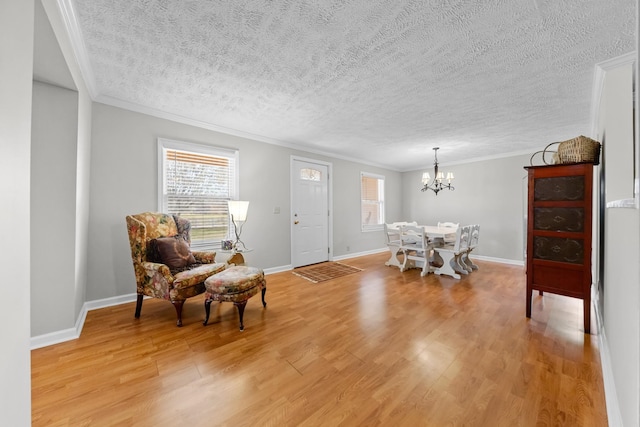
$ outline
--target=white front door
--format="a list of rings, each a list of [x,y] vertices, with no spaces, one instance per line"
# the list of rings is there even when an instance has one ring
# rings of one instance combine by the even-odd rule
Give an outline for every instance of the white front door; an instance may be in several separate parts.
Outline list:
[[[291,213],[292,229],[292,267],[297,267],[329,260],[329,222],[328,165],[293,158],[291,167],[292,209]]]

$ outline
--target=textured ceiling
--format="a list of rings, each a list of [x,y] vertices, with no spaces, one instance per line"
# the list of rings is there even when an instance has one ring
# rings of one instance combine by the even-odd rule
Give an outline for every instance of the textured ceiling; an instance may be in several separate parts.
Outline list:
[[[289,145],[355,159],[403,171],[420,169],[433,163],[433,146],[440,146],[439,159],[443,163],[543,148],[547,143],[589,133],[594,64],[635,50],[636,6],[635,0],[512,0],[498,1],[352,0],[261,0],[229,1],[181,0],[72,0],[98,101],[134,104]]]

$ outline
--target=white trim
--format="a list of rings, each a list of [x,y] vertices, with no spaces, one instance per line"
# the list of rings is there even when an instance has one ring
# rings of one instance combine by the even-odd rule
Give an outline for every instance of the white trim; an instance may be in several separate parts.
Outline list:
[[[479,157],[457,161],[449,162],[438,162],[439,166],[450,166],[466,164],[500,159],[513,157],[525,155],[531,156],[535,150],[533,148],[528,150],[523,150],[493,155]],[[422,171],[426,168],[420,168],[422,169],[404,170],[399,172],[415,172]]]
[[[606,203],[606,208],[637,208],[636,199],[620,199],[622,200],[617,200],[611,201]]]
[[[602,315],[599,310],[599,294],[597,284],[594,291],[593,306],[595,311],[598,334],[598,345],[600,357],[608,422],[609,426],[623,426],[622,419],[615,383],[611,358]],[[599,140],[598,130],[600,106],[606,71],[625,65],[633,64],[637,57],[636,52],[629,53],[600,63],[595,65],[592,97],[591,104],[591,137]],[[637,207],[638,191],[638,180],[636,176],[635,185],[635,199],[628,199],[618,200],[606,203],[607,208]],[[635,162],[637,171],[638,154],[637,152]],[[634,120],[637,124],[637,111]],[[638,103],[636,98],[633,103]]]
[[[73,340],[79,338],[80,333],[75,327],[67,329],[50,333],[33,337],[31,337],[30,345],[30,349],[33,350],[44,347],[64,342]]]
[[[622,66],[629,65],[634,63],[636,58],[636,51],[632,51],[627,53],[601,62],[596,64],[596,66],[606,71],[612,70]]]
[[[268,275],[282,272],[289,271],[293,269],[293,266],[290,264],[288,265],[279,266],[275,267],[267,268],[263,270],[265,275]]]
[[[484,261],[524,267],[524,261],[520,260],[515,260],[500,258],[477,255],[473,254],[473,259]],[[390,250],[386,247],[377,249],[355,253],[342,255],[334,257],[330,260],[336,261],[380,253],[389,251]]]
[[[631,65],[635,67],[635,72],[633,78],[635,82],[637,70],[635,64],[637,56],[636,50],[628,53],[596,64],[594,71],[594,76],[591,105],[591,137],[599,141],[602,136],[598,134],[598,129],[600,117],[600,107],[606,72],[617,68],[623,66]],[[631,208],[640,209],[640,182],[639,171],[640,153],[638,153],[637,142],[634,140],[634,198],[617,200],[605,203],[607,208]],[[638,96],[637,81],[634,85],[634,96],[633,102],[636,106]],[[639,113],[636,108],[634,119],[634,123],[637,123]]]
[[[230,195],[231,200],[239,200],[240,190],[239,186],[240,166],[240,150],[236,148],[223,147],[212,145],[203,144],[158,137],[157,140],[157,212],[167,212],[167,206],[165,206],[166,186],[165,174],[166,160],[166,150],[172,150],[186,152],[192,152],[201,155],[206,155],[230,159],[235,163],[233,169],[233,176],[232,191]],[[205,242],[199,241],[192,242],[194,248],[205,250],[219,250],[219,244],[208,241]]]
[[[361,232],[375,232],[384,230],[384,224],[386,221],[386,190],[385,181],[386,179],[384,175],[370,172],[360,171],[360,212]],[[377,201],[383,205],[377,209],[381,215],[381,222],[378,224],[362,224],[363,210],[363,185],[362,181],[364,177],[375,179],[382,182],[382,199]]]
[[[347,259],[365,256],[384,252],[388,252],[390,250],[386,247],[383,248],[375,249],[374,250],[364,251],[356,253],[352,253],[333,257],[329,260],[334,261],[339,261]]]
[[[104,299],[85,302],[82,307],[74,327],[67,329],[33,337],[30,340],[30,349],[32,350],[72,340],[79,338],[85,322],[88,311],[131,302],[137,300],[137,294],[128,294]]]
[[[382,164],[348,156],[341,155],[330,151],[316,149],[311,147],[301,145],[294,142],[282,141],[260,135],[221,126],[211,123],[186,117],[181,115],[156,109],[107,96],[99,95],[94,101],[104,104],[143,114],[225,134],[283,147],[311,154],[315,154],[356,163],[380,168],[401,173],[418,171],[424,169],[405,169],[399,168],[386,164]],[[439,163],[442,166],[450,166],[519,156],[524,155],[531,155],[534,149],[527,149],[487,156],[472,158],[459,161]]]
[[[92,69],[80,27],[76,15],[72,0],[57,0],[56,2],[62,18],[72,46],[72,50],[79,67],[91,99],[95,100],[98,95],[95,81],[95,77]]]
[[[636,52],[634,51],[595,64],[593,84],[591,106],[591,122],[592,126],[591,137],[598,140],[597,130],[598,126],[600,105],[606,72],[626,65],[632,65],[636,59]]]
[[[594,70],[593,89],[592,88],[591,110],[591,133],[590,137],[596,140],[600,140],[598,133],[599,114],[600,106],[604,84],[605,71],[597,63]]]
[[[208,122],[190,118],[174,113],[160,110],[108,96],[99,95],[93,100],[96,102],[164,119],[226,134],[288,148],[302,152],[320,155],[381,168],[398,172],[403,171],[389,165],[385,165],[356,158],[342,155],[301,145],[295,142],[277,140],[272,138],[235,129],[225,127]]]
[[[525,264],[523,260],[515,260],[500,258],[486,256],[478,255],[473,254],[473,258],[479,260],[489,262],[499,263],[504,264],[524,267]]]
[[[605,400],[607,410],[608,424],[611,426],[623,426],[619,402],[617,396],[611,358],[608,343],[603,322],[602,315],[598,308],[598,302],[596,298],[593,305],[596,317],[598,336],[598,345],[600,352],[601,367],[602,371]]]
[[[240,193],[239,183],[240,165],[240,150],[236,148],[223,147],[190,142],[158,137],[157,140],[157,152],[158,160],[157,167],[158,176],[157,181],[158,187],[157,210],[163,212],[164,181],[164,164],[165,160],[164,151],[166,149],[181,151],[190,151],[209,155],[234,158],[235,162],[234,191],[231,199],[238,200]]]

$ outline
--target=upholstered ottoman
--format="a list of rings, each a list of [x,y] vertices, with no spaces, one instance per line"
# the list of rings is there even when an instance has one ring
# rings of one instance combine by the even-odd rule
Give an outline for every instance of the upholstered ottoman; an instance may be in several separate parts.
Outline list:
[[[212,301],[229,302],[233,302],[238,309],[240,324],[240,330],[244,330],[243,319],[243,315],[248,299],[255,295],[259,291],[261,291],[263,307],[266,307],[265,297],[266,289],[266,283],[263,270],[254,267],[242,266],[232,266],[216,274],[209,277],[205,282],[205,311],[206,315],[203,325],[207,325],[210,314],[210,306]]]

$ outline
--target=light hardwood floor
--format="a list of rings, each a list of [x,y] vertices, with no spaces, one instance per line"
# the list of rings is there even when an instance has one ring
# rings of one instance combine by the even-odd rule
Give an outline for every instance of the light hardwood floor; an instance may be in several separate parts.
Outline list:
[[[185,304],[182,329],[175,326],[175,310],[167,301],[145,300],[140,319],[134,319],[135,302],[89,312],[80,339],[32,351],[32,413],[34,426],[378,426],[607,426],[607,421],[596,329],[592,324],[592,335],[583,335],[581,301],[552,294],[534,295],[532,320],[525,317],[525,275],[522,267],[477,261],[480,270],[461,280],[431,275],[421,278],[419,269],[399,273],[397,268],[383,266],[388,254],[379,254],[342,261],[365,270],[316,285],[287,271],[267,276],[266,310],[257,295],[248,302],[244,317],[245,331],[239,332],[236,308],[231,303],[213,304],[209,326],[203,326],[203,297],[192,298]]]

